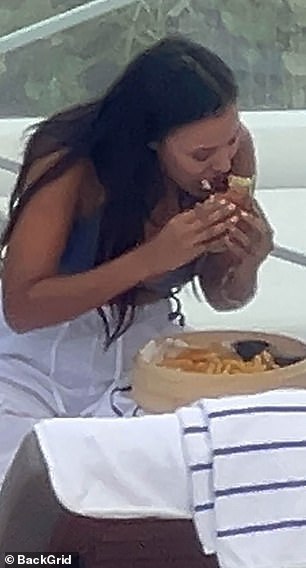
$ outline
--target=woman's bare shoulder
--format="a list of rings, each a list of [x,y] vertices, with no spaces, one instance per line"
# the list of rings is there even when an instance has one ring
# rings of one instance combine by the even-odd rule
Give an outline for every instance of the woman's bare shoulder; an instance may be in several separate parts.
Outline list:
[[[73,196],[78,203],[77,211],[79,215],[90,215],[92,211],[102,203],[105,197],[105,191],[98,179],[92,162],[87,158],[80,158],[63,173],[59,177],[51,186],[60,185],[61,189]],[[28,171],[26,177],[24,191],[31,185],[36,182],[47,172],[57,165],[66,154],[67,150],[58,150],[33,162]]]
[[[256,173],[256,152],[254,143],[252,135],[248,129],[245,125],[241,125],[241,135],[239,145],[236,153],[233,158],[232,163],[231,173],[238,176],[247,177],[253,177]]]
[[[101,182],[98,178],[94,165],[89,159],[84,159],[82,163],[83,169],[83,173],[80,186],[80,205],[81,215],[85,216],[89,216],[94,211],[102,205],[105,200],[106,193],[105,188]]]

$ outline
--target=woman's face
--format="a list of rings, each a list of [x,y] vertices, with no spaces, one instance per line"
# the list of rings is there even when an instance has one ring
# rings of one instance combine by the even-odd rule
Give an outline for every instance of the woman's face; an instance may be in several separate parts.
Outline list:
[[[222,114],[209,118],[205,118],[179,128],[158,144],[157,151],[161,166],[166,176],[188,192],[200,197],[204,190],[203,185],[203,180],[207,180],[211,185],[217,177],[230,171],[231,167],[231,162],[238,148],[241,126],[236,105],[231,105]]]

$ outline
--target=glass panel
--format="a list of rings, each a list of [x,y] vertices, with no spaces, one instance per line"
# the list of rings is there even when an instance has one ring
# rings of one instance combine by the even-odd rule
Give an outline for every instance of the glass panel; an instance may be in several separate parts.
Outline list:
[[[47,115],[65,106],[99,96],[134,55],[168,33],[179,32],[213,49],[231,65],[235,72],[241,88],[241,107],[245,110],[280,109],[301,109],[306,107],[306,0],[300,0],[177,0],[140,0],[128,5],[120,10],[114,10],[100,17],[8,54],[0,60],[0,116],[26,115],[30,116]],[[0,17],[0,31],[4,33],[87,2],[72,0],[1,0]]]

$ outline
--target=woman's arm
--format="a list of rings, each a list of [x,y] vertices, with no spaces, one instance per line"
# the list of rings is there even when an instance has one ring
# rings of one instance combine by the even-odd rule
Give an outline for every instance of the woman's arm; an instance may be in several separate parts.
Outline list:
[[[4,265],[3,282],[3,308],[8,323],[15,331],[20,333],[42,327],[53,325],[75,318],[89,310],[105,305],[122,293],[142,283],[182,266],[203,255],[206,249],[205,239],[210,240],[210,229],[205,229],[194,211],[185,212],[175,216],[152,238],[134,250],[85,273],[68,276],[58,275],[58,268],[74,220],[84,199],[84,187],[91,187],[92,176],[84,163],[78,163],[57,180],[48,184],[36,193],[24,208],[11,236]],[[215,234],[223,234],[224,226],[219,227]]]
[[[205,296],[210,305],[217,310],[222,311],[238,309],[246,304],[254,297],[257,287],[257,283],[258,261],[250,257],[239,264],[230,252],[216,254],[212,254],[198,263],[197,272],[202,289]],[[243,177],[256,177],[256,160],[255,149],[251,134],[245,126],[242,126],[242,130],[240,142],[238,149],[232,161],[232,165],[230,174]]]
[[[238,309],[242,307],[252,300],[257,290],[257,281],[258,263],[249,258],[234,268],[231,262],[227,259],[225,254],[216,254],[214,255],[209,255],[201,261],[201,265],[197,271],[201,287],[205,297],[209,304],[217,311],[230,311]]]
[[[3,270],[3,306],[6,319],[11,328],[20,334],[33,329],[57,324],[74,318],[89,310],[105,304],[114,297],[135,286],[142,281],[153,276],[153,267],[149,269],[144,246],[100,267],[82,274],[67,276],[58,275],[58,266],[80,203],[80,193],[84,178],[88,173],[88,168],[83,163],[79,163],[66,172],[62,177],[39,190],[26,206],[19,219],[10,240]],[[36,175],[42,175],[39,167]]]

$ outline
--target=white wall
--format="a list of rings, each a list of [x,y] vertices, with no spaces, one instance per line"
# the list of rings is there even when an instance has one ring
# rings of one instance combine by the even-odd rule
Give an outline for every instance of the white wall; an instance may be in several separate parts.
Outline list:
[[[23,149],[25,141],[25,132],[28,127],[37,121],[36,119],[23,118],[19,119],[0,119],[0,156],[9,159],[16,161],[21,161]],[[7,199],[14,185],[15,179],[15,175],[0,168],[0,209],[2,210],[6,209]]]
[[[304,111],[282,111],[248,112],[242,113],[242,117],[244,121],[248,126],[254,137],[257,149],[259,169],[258,188],[286,188],[301,187],[306,188],[306,110]]]

